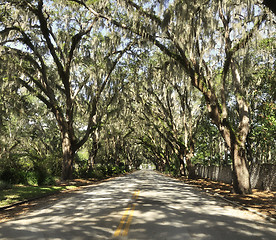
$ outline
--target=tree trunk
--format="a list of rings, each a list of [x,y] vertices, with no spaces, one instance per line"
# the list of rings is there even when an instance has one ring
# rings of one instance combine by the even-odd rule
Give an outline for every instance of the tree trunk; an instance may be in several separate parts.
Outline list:
[[[195,169],[193,164],[192,163],[190,158],[188,157],[186,157],[186,161],[188,173],[188,177],[191,179],[196,179]]]
[[[231,153],[233,161],[233,187],[236,193],[241,194],[248,194],[252,193],[250,181],[250,175],[248,169],[248,165],[246,155],[246,143],[250,128],[250,116],[249,105],[245,98],[246,94],[242,87],[240,73],[239,75],[238,66],[232,61],[231,66],[232,74],[234,83],[236,88],[235,93],[237,102],[239,117],[239,123],[238,128],[235,135],[231,137],[231,149],[232,153]]]
[[[99,135],[97,130],[94,131],[96,132],[94,132],[92,137],[93,141],[92,143],[92,147],[89,152],[89,157],[88,162],[89,170],[87,171],[91,172],[94,168],[96,155],[97,155],[99,147],[98,140],[99,142]]]
[[[62,133],[62,149],[63,155],[62,174],[62,179],[65,180],[72,179],[73,177],[73,167],[75,151],[73,149],[73,145],[71,141],[70,140],[69,135],[68,133],[64,133],[63,135]]]
[[[183,158],[178,159],[180,160],[180,175],[182,176],[186,176],[187,174],[186,175],[185,165],[183,159]]]
[[[241,127],[242,124],[239,124],[240,128],[240,130],[239,131],[235,133],[230,127],[224,126],[222,131],[221,132],[221,133],[224,138],[227,145],[230,150],[231,157],[232,161],[233,171],[232,176],[233,174],[233,188],[235,192],[235,193],[242,194],[247,194],[252,193],[252,191],[250,181],[250,175],[248,169],[248,162],[247,162],[245,146],[246,138],[247,134],[245,134],[244,137],[237,138],[242,135],[242,131],[243,133],[247,132],[243,129],[248,127]]]
[[[250,175],[248,169],[245,152],[245,149],[235,142],[234,144],[233,142],[231,153],[233,161],[233,186],[235,193],[242,194],[248,194],[252,193],[250,181]]]
[[[93,170],[94,169],[96,156],[98,152],[98,146],[97,142],[95,145],[93,142],[93,146],[90,152],[89,153],[88,166],[88,170],[90,174]]]
[[[191,159],[193,155],[193,154],[189,152],[190,153],[186,154],[185,160],[186,158],[186,165],[188,172],[188,177],[191,179],[196,179],[195,168],[193,164],[192,163]]]
[[[188,177],[191,179],[196,179],[195,168],[191,161],[192,156],[193,158],[194,152],[194,145],[193,140],[190,139],[190,148],[188,152],[186,148],[185,150],[185,154],[186,164],[188,172]]]
[[[246,157],[245,148],[246,139],[248,135],[250,127],[250,123],[249,108],[247,103],[243,96],[241,88],[240,77],[236,67],[232,68],[233,79],[235,83],[236,87],[236,95],[237,103],[239,110],[239,125],[237,130],[235,131],[231,123],[227,117],[228,116],[227,112],[226,103],[220,104],[215,92],[208,89],[204,87],[204,83],[200,79],[195,77],[192,82],[194,86],[198,88],[204,95],[206,102],[207,109],[210,117],[212,121],[218,128],[220,132],[231,152],[232,161],[233,165],[233,187],[235,192],[239,194],[247,194],[252,192],[250,184],[250,180],[249,173],[247,166],[247,161]],[[187,166],[188,168],[188,161]]]
[[[89,168],[89,170],[92,170],[94,168],[95,164],[95,159],[97,152],[98,151],[92,150],[91,150],[89,154],[88,164]]]
[[[180,174],[181,176],[185,176],[187,175],[184,161],[184,148],[182,147],[181,146],[178,154],[178,157],[180,165],[180,169],[178,170],[180,170]]]

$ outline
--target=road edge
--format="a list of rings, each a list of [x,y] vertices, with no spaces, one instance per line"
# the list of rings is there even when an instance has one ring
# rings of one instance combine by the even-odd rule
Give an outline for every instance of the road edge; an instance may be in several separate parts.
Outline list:
[[[236,202],[232,201],[217,193],[213,193],[203,189],[197,187],[191,184],[186,183],[180,179],[177,178],[170,175],[165,174],[158,171],[154,171],[157,173],[170,178],[178,181],[193,187],[195,189],[199,190],[199,191],[204,193],[211,197],[218,198],[222,200],[231,204],[232,205],[244,210],[248,211],[261,217],[265,220],[270,222],[272,223],[276,223],[276,219],[272,217],[266,215],[254,209],[247,207],[244,206]]]

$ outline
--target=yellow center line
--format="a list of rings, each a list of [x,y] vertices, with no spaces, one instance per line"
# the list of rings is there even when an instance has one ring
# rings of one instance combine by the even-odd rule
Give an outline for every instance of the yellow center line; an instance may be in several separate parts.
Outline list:
[[[124,230],[122,234],[122,236],[127,236],[129,229],[132,219],[135,208],[135,204],[132,204],[132,208],[129,216],[126,223]]]
[[[119,225],[114,234],[114,238],[115,237],[119,236],[122,228],[128,215],[128,213],[131,207],[131,205],[129,204],[122,217],[120,221]]]
[[[135,194],[135,199],[138,199],[139,193],[140,195],[140,190],[137,190]]]
[[[132,204],[128,204],[128,206],[126,210],[125,210],[123,215],[120,221],[119,225],[113,235],[113,237],[117,237],[121,235],[122,236],[127,236],[132,219],[134,213],[135,207],[136,206],[133,202]],[[137,200],[140,192],[140,190],[136,190],[133,194],[131,199],[133,200]],[[131,212],[130,210],[131,208]],[[124,230],[123,228],[124,226]]]

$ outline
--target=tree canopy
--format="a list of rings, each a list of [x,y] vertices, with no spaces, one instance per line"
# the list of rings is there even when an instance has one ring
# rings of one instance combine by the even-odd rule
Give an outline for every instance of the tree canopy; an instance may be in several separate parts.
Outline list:
[[[273,162],[275,153],[275,87],[275,15],[265,5],[270,7],[269,0],[260,5],[257,1],[188,1],[184,0],[156,1],[60,0],[5,0],[0,5],[0,79],[1,117],[0,122],[1,142],[2,176],[5,169],[12,169],[16,166],[49,171],[48,161],[55,162],[51,174],[61,174],[64,179],[72,178],[74,173],[88,175],[96,165],[125,166],[137,167],[143,162],[151,162],[159,169],[194,177],[194,164],[233,164],[233,183],[236,193],[251,193],[248,166],[254,162]]]

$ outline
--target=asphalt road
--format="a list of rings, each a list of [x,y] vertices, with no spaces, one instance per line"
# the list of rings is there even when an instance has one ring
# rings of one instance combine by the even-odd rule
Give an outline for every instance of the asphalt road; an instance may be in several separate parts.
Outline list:
[[[41,240],[46,239],[57,240],[66,239],[70,240],[113,239],[169,240],[208,239],[217,240],[270,239],[276,239],[276,225],[265,221],[257,215],[231,207],[226,203],[218,199],[211,197],[188,185],[156,173],[152,171],[138,171],[132,174],[95,185],[87,187],[55,202],[47,205],[41,209],[32,211],[23,216],[0,224],[0,239],[30,239]]]

